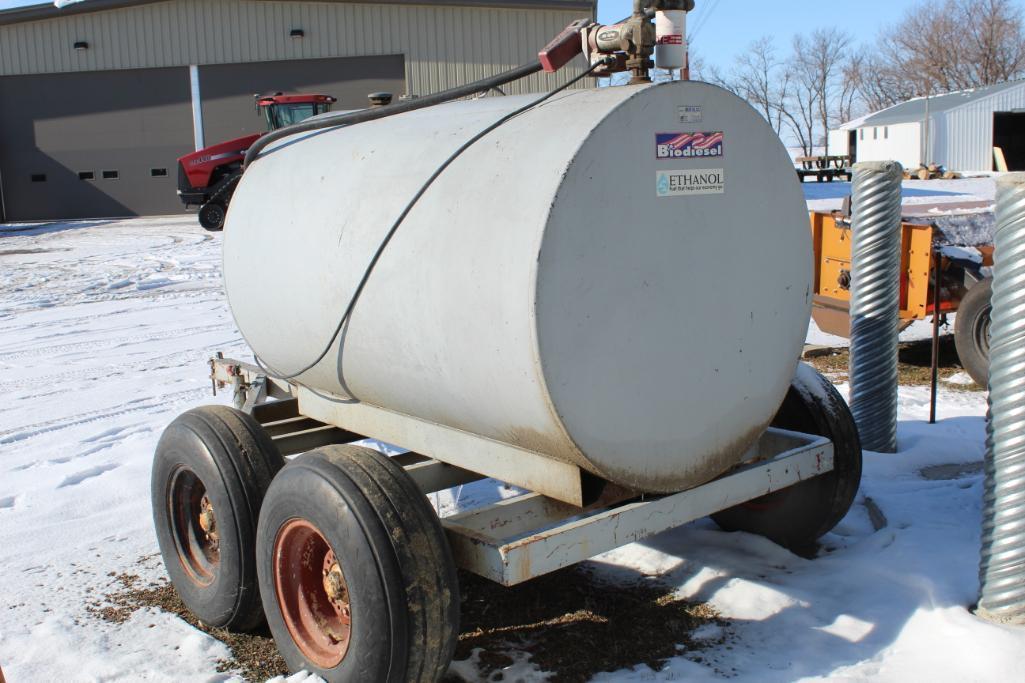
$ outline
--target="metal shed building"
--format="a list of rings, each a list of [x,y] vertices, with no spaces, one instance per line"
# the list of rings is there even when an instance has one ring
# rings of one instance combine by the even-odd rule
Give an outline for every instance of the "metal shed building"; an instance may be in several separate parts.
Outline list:
[[[1025,170],[1025,80],[1005,83],[932,97],[911,100],[848,123],[830,133],[830,150],[840,154],[849,153],[859,161],[898,160],[907,168],[916,168],[922,164],[936,163],[957,171],[994,171],[994,147],[1000,147],[1010,170]]]
[[[177,213],[175,159],[193,149],[263,129],[253,107],[253,94],[271,92],[318,92],[338,97],[337,109],[364,108],[369,92],[386,91],[409,96],[423,95],[500,72],[535,58],[538,50],[573,20],[595,15],[596,0],[378,0],[374,2],[278,0],[88,0],[59,11],[50,4],[0,11],[0,221],[35,220]],[[548,89],[579,74],[585,66],[580,59],[555,76],[537,75],[508,87],[510,93]]]

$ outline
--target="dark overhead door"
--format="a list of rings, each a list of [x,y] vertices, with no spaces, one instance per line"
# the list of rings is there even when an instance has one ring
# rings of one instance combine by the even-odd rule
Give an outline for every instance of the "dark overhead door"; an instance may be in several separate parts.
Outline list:
[[[1025,171],[1025,112],[995,112],[994,117],[994,133],[993,146],[1001,148],[1006,162],[1008,171]],[[1000,170],[995,167],[994,170]]]
[[[203,101],[203,112],[205,143],[209,145],[265,130],[263,120],[255,110],[254,95],[281,92],[288,94],[305,93],[332,95],[340,100],[334,109],[361,109],[368,106],[367,95],[379,91],[391,92],[397,96],[405,92],[404,61],[402,54],[385,56],[299,60],[201,66],[200,71],[201,96]]]
[[[176,158],[193,149],[192,122],[188,68],[170,68],[0,77],[0,169],[7,220],[33,220],[165,214],[183,211],[176,194]]]

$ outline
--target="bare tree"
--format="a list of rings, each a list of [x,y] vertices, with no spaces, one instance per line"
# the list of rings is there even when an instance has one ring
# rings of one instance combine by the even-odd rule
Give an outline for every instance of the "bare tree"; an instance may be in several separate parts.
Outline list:
[[[693,79],[709,83],[723,88],[737,95],[738,91],[737,86],[731,74],[725,72],[718,66],[714,64],[707,64],[701,61],[699,66],[697,62],[691,62],[691,75]]]
[[[782,132],[785,119],[783,111],[790,93],[791,81],[791,72],[787,64],[777,59],[775,46],[771,37],[767,36],[753,42],[746,51],[737,57],[730,80],[732,90],[745,99],[763,115],[778,135]]]
[[[978,0],[974,2],[959,0],[958,5],[959,20],[964,22],[968,32],[967,52],[974,69],[974,81],[979,85],[1003,82],[1022,76],[1025,71],[1025,34],[1022,9],[1006,0]]]
[[[720,70],[716,65],[706,63],[705,60],[694,52],[693,48],[690,48],[690,53],[688,59],[691,79],[721,85],[721,81],[723,76]]]
[[[845,59],[842,65],[840,86],[838,91],[839,99],[836,109],[836,123],[845,123],[855,118],[860,107],[860,94],[858,82],[858,75],[863,67],[864,55],[856,51],[852,51]]]
[[[843,77],[845,55],[853,42],[850,35],[836,28],[822,28],[814,31],[807,37],[800,35],[794,37],[790,65],[795,83],[796,108],[802,117],[802,126],[814,143],[816,131],[820,131],[826,155],[828,155],[828,132],[832,124],[837,123],[843,116],[842,110],[845,99],[851,99],[851,94],[845,85]]]
[[[816,140],[816,124],[820,93],[812,79],[806,78],[807,74],[795,73],[792,86],[780,111],[787,127],[802,148],[805,156],[812,156]],[[795,39],[795,48],[798,41]]]
[[[882,32],[876,44],[877,57],[863,61],[855,77],[859,89],[870,109],[881,109],[917,96],[956,91],[998,83],[1025,76],[1025,24],[1021,7],[1010,0],[946,0],[942,2],[923,2],[910,9],[898,24]]]
[[[765,36],[753,42],[735,60],[729,71],[725,73],[713,65],[702,70],[701,78],[725,88],[745,99],[763,116],[781,138],[785,131],[789,132],[801,147],[805,155],[811,155],[822,127],[821,121],[823,104],[828,114],[828,98],[834,91],[839,62],[828,56],[812,54],[804,37],[795,38],[792,56],[786,60],[779,59],[773,37]],[[823,30],[815,34],[816,39],[827,40],[833,35],[830,31]],[[817,70],[816,59],[820,65],[824,65],[826,86],[822,85],[823,75]],[[843,34],[840,48],[849,39]]]
[[[853,75],[859,97],[868,111],[879,111],[917,96],[920,89],[916,83],[903,74],[884,58],[876,55],[863,59]]]

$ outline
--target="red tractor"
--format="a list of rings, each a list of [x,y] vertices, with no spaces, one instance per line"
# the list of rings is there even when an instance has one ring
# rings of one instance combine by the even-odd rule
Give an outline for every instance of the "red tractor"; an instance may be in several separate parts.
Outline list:
[[[247,148],[263,134],[253,134],[208,147],[186,155],[178,159],[178,193],[181,200],[186,206],[200,205],[199,222],[206,230],[218,230],[222,228],[229,202],[241,175],[241,167]],[[268,131],[276,130],[329,111],[336,101],[334,97],[317,94],[286,95],[277,93],[272,96],[257,97],[257,107],[266,120]]]

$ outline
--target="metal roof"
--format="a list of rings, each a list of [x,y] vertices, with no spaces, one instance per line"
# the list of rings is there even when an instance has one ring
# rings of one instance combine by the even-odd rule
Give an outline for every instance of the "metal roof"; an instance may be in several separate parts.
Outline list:
[[[596,0],[285,0],[293,1],[339,2],[381,4],[448,6],[525,9],[579,9],[593,15],[596,10]],[[4,25],[51,19],[76,14],[88,13],[167,1],[168,0],[87,0],[59,9],[50,2],[15,8],[0,11],[0,26]]]
[[[1025,80],[1018,80],[935,96],[928,98],[928,108],[930,115],[949,111],[978,101],[998,93],[1016,88],[1025,88]],[[869,115],[862,120],[845,124],[842,129],[859,128],[867,126],[890,125],[922,121],[926,115],[926,98],[917,98]]]

